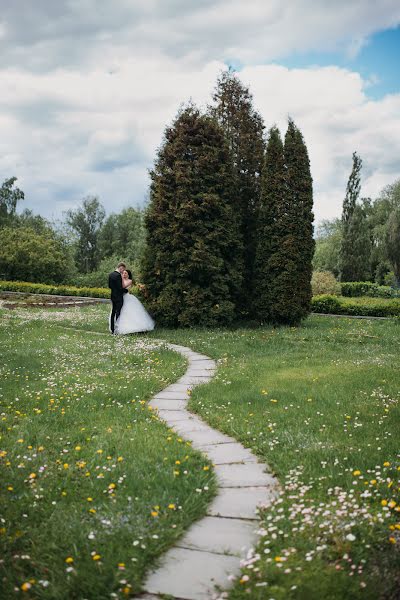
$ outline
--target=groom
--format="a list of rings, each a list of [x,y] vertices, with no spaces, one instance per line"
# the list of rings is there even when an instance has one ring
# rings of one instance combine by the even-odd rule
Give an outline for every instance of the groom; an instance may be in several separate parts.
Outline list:
[[[129,290],[123,288],[122,281],[122,274],[126,267],[125,263],[120,262],[117,267],[113,272],[109,274],[109,281],[108,285],[111,290],[111,295],[112,307],[110,328],[113,335],[115,331],[115,321],[119,318],[120,314],[123,304],[123,294]]]

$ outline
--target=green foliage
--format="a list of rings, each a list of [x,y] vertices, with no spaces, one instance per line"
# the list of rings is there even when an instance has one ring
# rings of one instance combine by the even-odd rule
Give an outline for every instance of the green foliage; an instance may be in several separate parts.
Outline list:
[[[261,201],[258,216],[256,236],[257,242],[254,272],[254,296],[252,313],[258,320],[266,322],[275,319],[274,306],[281,292],[280,288],[282,264],[285,260],[285,248],[282,242],[285,233],[286,201],[286,175],[283,145],[278,127],[272,127],[269,133],[263,170],[261,190]]]
[[[318,313],[357,316],[368,316],[385,317],[400,316],[400,299],[391,299],[369,298],[365,297],[361,299],[357,298],[353,298],[337,297],[329,295],[322,295],[313,297],[312,302],[312,311]]]
[[[118,261],[123,257],[138,277],[140,266],[143,256],[145,240],[144,211],[130,207],[117,214],[111,214],[105,221],[101,228],[98,239],[99,253],[103,260],[110,259]],[[101,263],[98,270],[100,276],[102,272]]]
[[[63,244],[54,237],[38,233],[32,229],[24,227],[13,228],[7,227],[0,230],[0,275],[3,279],[28,280],[35,282],[57,283],[63,281],[68,264],[68,260],[63,251]]]
[[[98,298],[110,298],[110,290],[107,288],[97,288],[79,287],[63,285],[50,285],[20,281],[0,281],[0,291],[19,292],[30,294],[38,294],[62,296],[89,297]]]
[[[342,282],[340,285],[342,295],[346,297],[364,297],[362,296],[381,298],[395,298],[400,297],[400,290],[392,288],[389,286],[381,286],[372,282]]]
[[[100,258],[98,243],[99,233],[105,217],[105,212],[97,197],[87,197],[82,201],[82,205],[77,210],[71,210],[67,212],[67,224],[71,229],[75,236],[75,258],[77,267],[81,272],[86,273],[93,271],[97,268]]]
[[[360,205],[356,205],[345,231],[342,242],[342,260],[344,255],[347,257],[345,262],[342,261],[341,281],[355,281],[366,280],[371,277],[370,261],[371,257],[372,243],[371,234],[366,215],[363,209]]]
[[[17,205],[19,201],[24,199],[24,192],[13,186],[17,180],[16,176],[5,180],[0,188],[0,228],[9,225],[11,226],[14,216],[15,218]]]
[[[361,158],[354,151],[352,170],[347,184],[346,195],[343,203],[342,220],[342,238],[340,252],[340,277],[342,281],[357,281],[367,279],[371,277],[371,264],[372,241],[371,234],[367,218],[367,212],[364,206],[357,205],[357,201],[360,191],[360,175],[362,164]]]
[[[147,287],[151,310],[159,322],[172,326],[210,325],[231,323],[235,315],[235,304],[241,285],[242,266],[240,257],[242,252],[237,215],[231,193],[232,168],[229,151],[222,132],[214,120],[201,114],[197,108],[190,106],[179,113],[172,126],[166,130],[164,145],[160,148],[154,169],[151,174],[151,198],[146,217],[147,235],[147,245],[143,268],[143,279]]]
[[[337,279],[340,273],[340,250],[342,242],[342,221],[337,218],[332,220],[324,220],[319,226],[316,235],[316,242],[315,251],[313,259],[313,269],[316,271],[331,271]]]
[[[275,275],[273,285],[275,299],[271,309],[270,318],[273,322],[291,324],[298,324],[310,311],[310,305],[312,294],[311,288],[312,260],[314,250],[313,229],[313,214],[312,210],[313,198],[311,173],[307,149],[301,133],[292,120],[289,120],[284,146],[285,174],[285,196],[278,201],[275,207],[276,215],[276,235],[277,250],[271,261],[273,265]]]
[[[314,271],[312,277],[311,283],[313,296],[324,294],[339,295],[341,292],[341,286],[332,273],[328,271]]]
[[[400,206],[392,211],[388,220],[386,237],[387,253],[392,265],[397,282],[400,286]]]
[[[253,282],[253,272],[256,249],[256,232],[261,190],[260,185],[265,146],[263,136],[264,125],[262,117],[254,108],[252,95],[232,70],[228,69],[220,74],[213,96],[214,105],[210,108],[211,115],[217,120],[224,132],[233,160],[233,174],[230,191],[240,213],[241,236],[244,242],[244,265],[242,289],[238,305],[243,316],[248,315],[252,296]]]
[[[340,314],[340,308],[341,306],[340,301],[336,295],[326,294],[322,294],[313,297],[311,303],[313,312],[328,314]]]

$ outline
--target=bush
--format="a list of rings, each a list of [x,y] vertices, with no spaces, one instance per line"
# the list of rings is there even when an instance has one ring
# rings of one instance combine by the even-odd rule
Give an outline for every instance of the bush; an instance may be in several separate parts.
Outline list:
[[[311,283],[313,296],[325,294],[333,295],[335,296],[340,295],[341,291],[340,283],[336,279],[332,272],[328,271],[314,271],[312,277]]]
[[[318,312],[326,314],[340,314],[340,302],[337,296],[326,294],[322,294],[313,297],[311,305],[312,305],[312,312]]]
[[[312,312],[317,313],[342,315],[363,316],[389,317],[396,316],[400,316],[400,300],[396,299],[362,298],[362,300],[347,298],[340,298],[329,295],[321,295],[313,298],[312,303]]]
[[[0,281],[0,292],[2,291],[21,292],[29,294],[44,294],[49,295],[72,296],[79,297],[110,298],[110,290],[107,288],[92,288],[84,287],[80,288],[72,286],[68,286],[62,285],[58,286],[26,282],[10,281]]]
[[[41,234],[29,227],[7,227],[0,230],[0,275],[3,279],[16,280],[29,280],[35,282],[60,283],[64,280],[65,274],[68,269],[68,257],[64,251],[63,243],[51,233]]]
[[[341,292],[344,297],[359,297],[388,298],[400,298],[400,290],[387,286],[381,286],[376,283],[370,282],[349,282],[345,283],[341,283]]]

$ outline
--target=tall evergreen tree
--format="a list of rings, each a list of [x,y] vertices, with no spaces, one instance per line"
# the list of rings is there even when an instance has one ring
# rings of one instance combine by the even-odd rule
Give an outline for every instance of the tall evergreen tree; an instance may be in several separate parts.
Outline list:
[[[240,212],[242,238],[244,242],[244,265],[243,282],[240,305],[243,315],[248,311],[248,304],[252,296],[253,271],[256,248],[256,230],[260,200],[261,184],[261,173],[264,157],[265,146],[263,136],[264,125],[262,117],[254,108],[252,95],[231,69],[220,74],[213,97],[213,106],[209,109],[224,131],[230,149],[232,154],[234,167],[233,190]]]
[[[400,207],[396,207],[391,213],[388,221],[387,232],[387,237],[386,241],[388,257],[393,267],[395,277],[398,285],[400,285]]]
[[[274,315],[273,306],[280,293],[278,282],[281,274],[282,264],[281,254],[284,250],[282,243],[282,238],[285,234],[285,222],[286,212],[285,208],[286,192],[285,166],[283,144],[278,127],[272,127],[269,133],[263,170],[261,189],[261,201],[257,225],[257,242],[254,272],[254,288],[253,314],[261,321],[268,321],[273,319]]]
[[[357,204],[354,209],[353,213],[347,225],[346,234],[347,242],[343,247],[347,249],[351,255],[351,260],[347,260],[346,271],[346,281],[368,281],[371,277],[371,271],[370,267],[372,244],[371,232],[363,207]]]
[[[159,322],[172,326],[211,325],[231,323],[235,315],[235,304],[242,281],[241,246],[237,210],[232,201],[232,165],[231,156],[222,131],[212,118],[201,115],[196,107],[190,106],[180,112],[172,126],[166,130],[164,142],[160,150],[152,174],[150,203],[146,214],[147,244],[143,266],[143,280],[146,285],[150,308]]]
[[[289,119],[288,127],[285,137],[284,150],[286,173],[286,196],[284,210],[285,215],[282,242],[284,260],[282,264],[283,271],[279,281],[281,288],[281,293],[276,297],[274,307],[275,319],[283,322],[297,323],[308,315],[310,311],[312,292],[311,288],[312,262],[315,245],[313,237],[313,192],[309,158],[307,148],[300,130],[296,126],[293,120]]]
[[[340,275],[341,281],[354,281],[352,272],[353,270],[353,264],[355,257],[355,250],[353,246],[354,239],[353,239],[350,225],[359,195],[361,187],[360,178],[360,174],[362,166],[362,159],[353,151],[353,161],[352,170],[347,184],[345,197],[343,202],[342,219],[342,240],[340,252]]]

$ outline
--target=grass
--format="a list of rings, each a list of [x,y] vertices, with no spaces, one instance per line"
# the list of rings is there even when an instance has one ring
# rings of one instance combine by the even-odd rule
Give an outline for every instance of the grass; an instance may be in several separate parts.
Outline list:
[[[313,316],[300,328],[271,328],[224,330],[157,330],[149,336],[183,344],[217,359],[218,371],[214,381],[193,391],[190,406],[214,427],[235,437],[267,463],[280,481],[283,493],[278,501],[261,511],[260,542],[253,553],[243,564],[242,573],[229,593],[230,600],[320,600],[397,599],[400,590],[399,437],[399,405],[400,375],[398,364],[400,345],[398,320],[378,321]],[[31,348],[42,348],[43,315],[49,315],[50,337],[61,334],[83,342],[82,333],[57,329],[58,320],[64,327],[102,332],[106,331],[108,306],[58,311],[20,311],[22,327],[32,328]],[[136,497],[142,498],[154,471],[154,486],[163,476],[163,456],[168,456],[169,469],[174,467],[161,425],[149,416],[144,407],[130,404],[129,410],[145,419],[146,435],[152,435],[147,464],[137,485]],[[122,560],[124,525],[116,536],[111,557],[103,561],[102,570],[114,560],[108,579],[100,580],[97,595],[86,588],[81,597],[102,597],[104,590],[124,588],[112,585],[117,559]],[[129,515],[133,505],[137,511],[137,526],[150,545],[147,529],[156,525],[163,531],[159,518],[152,520],[147,512],[157,502],[156,495],[140,510],[140,501],[133,502],[119,514]],[[114,361],[115,344],[128,345],[130,357],[135,338],[117,340],[103,337],[95,348],[113,348],[107,362]],[[63,562],[67,548],[60,549],[54,545],[48,555],[47,562],[59,560],[62,585],[68,580]],[[179,366],[166,365],[167,353],[152,353],[153,362],[159,356],[161,365],[153,365],[152,369],[165,368],[164,378],[178,376]],[[155,552],[135,555],[138,586],[146,561],[154,561]],[[184,515],[192,503],[181,500],[182,510],[179,514],[181,531],[194,514]],[[92,541],[78,553],[86,556],[99,548],[97,541]],[[125,427],[130,418],[117,410],[114,423]],[[152,451],[156,438],[152,428],[160,428],[161,449]],[[204,477],[201,461],[194,457],[196,478]],[[105,507],[112,507],[107,486],[103,485]],[[183,478],[166,478],[166,482],[182,485]],[[172,459],[181,456],[182,445],[176,445]],[[165,524],[165,546],[171,542],[170,531]],[[167,512],[166,523],[177,516],[177,511]],[[121,574],[135,587],[133,570],[131,575]],[[64,441],[57,441],[58,453],[66,447]],[[88,557],[87,568],[100,568]],[[17,330],[14,324],[10,330],[15,344]],[[193,496],[200,502],[209,498],[210,495]],[[136,450],[136,458],[141,464],[143,452]],[[61,497],[59,518],[65,515]],[[168,493],[163,505],[176,497]],[[79,367],[68,362],[72,374]],[[154,391],[162,386],[160,382],[149,387]],[[24,482],[21,488],[30,490],[30,483]],[[20,559],[13,565],[25,565],[24,560]],[[84,505],[86,490],[79,502]],[[193,475],[192,486],[199,486]],[[92,448],[100,448],[97,439]],[[132,479],[127,475],[124,486]]]
[[[253,556],[244,562],[242,575],[229,595],[230,599],[316,600],[398,598],[400,588],[399,439],[400,355],[399,323],[395,321],[379,321],[321,317],[311,317],[302,328],[293,328],[223,331],[158,331],[156,336],[187,345],[218,359],[218,375],[210,384],[194,391],[190,408],[204,417],[211,425],[241,441],[270,466],[282,485],[282,497],[271,507],[261,512],[261,540]]]
[[[214,474],[202,468],[207,464],[203,457],[170,431],[147,407],[146,399],[179,377],[186,369],[185,361],[177,354],[134,337],[116,338],[77,331],[68,327],[88,328],[102,321],[104,331],[104,311],[93,308],[61,311],[27,310],[0,311],[0,340],[2,356],[0,394],[0,475],[0,586],[2,599],[16,598],[24,590],[29,598],[52,599],[95,599],[128,597],[140,591],[145,572],[193,521],[203,515],[215,491]]]

